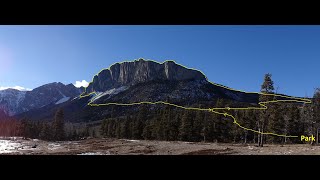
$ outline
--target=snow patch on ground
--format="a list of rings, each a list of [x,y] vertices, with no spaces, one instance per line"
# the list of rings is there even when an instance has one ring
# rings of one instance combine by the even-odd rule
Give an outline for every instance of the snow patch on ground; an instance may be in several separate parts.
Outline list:
[[[139,142],[139,140],[127,140],[125,141],[134,142]]]
[[[103,153],[101,152],[84,152],[86,153],[77,154],[80,155],[110,155],[110,152]]]
[[[63,97],[63,98],[56,102],[55,104],[60,104],[65,102],[69,100],[71,98],[69,97]]]
[[[0,154],[4,154],[8,153],[17,152],[18,148],[22,146],[20,145],[22,144],[14,142],[10,140],[0,140]]]
[[[48,149],[50,150],[54,150],[62,148],[60,144],[55,143],[52,143],[48,144]]]

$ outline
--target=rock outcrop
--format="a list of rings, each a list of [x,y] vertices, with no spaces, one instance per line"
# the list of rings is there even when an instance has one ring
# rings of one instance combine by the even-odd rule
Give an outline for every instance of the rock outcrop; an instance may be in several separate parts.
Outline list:
[[[189,80],[205,80],[205,76],[200,72],[196,70],[186,68],[171,61],[166,61],[162,64],[152,61],[148,61],[141,59],[136,61],[130,62],[117,63],[113,65],[108,69],[103,70],[95,76],[94,76],[93,80],[89,85],[86,90],[87,93],[94,92],[103,92],[112,88],[116,88],[122,86],[130,86],[151,81],[158,80],[176,81]]]

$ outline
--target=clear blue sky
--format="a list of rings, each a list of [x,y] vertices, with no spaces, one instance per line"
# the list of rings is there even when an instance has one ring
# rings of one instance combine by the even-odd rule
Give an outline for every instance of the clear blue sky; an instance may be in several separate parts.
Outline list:
[[[103,68],[108,67],[115,62],[140,58],[151,59],[159,61],[173,60],[188,67],[199,69],[203,71],[211,81],[244,91],[259,91],[265,73],[271,73],[276,86],[280,86],[278,92],[296,96],[312,95],[315,87],[320,87],[320,26],[0,26],[0,87],[20,86],[31,89],[50,82],[74,83],[79,80],[90,81],[95,74]]]

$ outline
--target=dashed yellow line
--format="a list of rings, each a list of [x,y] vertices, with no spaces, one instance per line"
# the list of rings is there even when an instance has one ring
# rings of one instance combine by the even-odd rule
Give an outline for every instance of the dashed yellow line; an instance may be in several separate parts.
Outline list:
[[[208,79],[201,71],[195,69],[189,68],[186,67],[173,61],[171,61],[187,69],[194,70],[200,72],[205,77],[208,82],[216,86],[218,86],[229,90],[234,91],[240,92],[248,94],[257,94],[261,95],[277,97],[286,98],[292,98],[288,100],[276,100],[261,102],[257,103],[261,106],[259,107],[252,107],[240,108],[234,107],[214,108],[210,108],[202,109],[204,108],[186,107],[182,106],[162,101],[152,102],[144,101],[146,102],[124,103],[115,103],[115,102],[103,104],[95,104],[93,103],[94,99],[92,98],[88,104],[88,106],[98,107],[99,106],[108,106],[112,105],[125,106],[129,106],[145,104],[155,105],[160,104],[168,105],[187,110],[192,110],[207,111],[218,114],[230,117],[233,119],[233,123],[237,125],[239,127],[245,130],[250,131],[261,134],[278,136],[283,137],[287,137],[296,138],[300,136],[298,136],[286,135],[273,133],[271,132],[263,132],[248,128],[245,127],[239,124],[234,116],[225,112],[224,113],[216,111],[214,110],[263,110],[267,109],[267,108],[266,104],[270,103],[285,102],[311,103],[311,100],[307,99],[299,98],[291,96],[280,95],[276,94],[270,94],[258,92],[247,92],[239,90],[237,90],[211,82]],[[96,92],[92,92],[88,94],[86,94],[87,87],[84,91],[80,96],[80,98],[83,98],[92,95],[97,95],[97,93]],[[160,64],[167,62],[166,60],[162,63],[157,62],[152,60],[148,60],[146,61],[151,61]],[[111,69],[109,68],[115,64],[106,69],[102,69],[99,73],[94,76],[97,76],[101,71],[109,69]],[[131,62],[129,61],[125,61],[120,63],[114,63],[117,64],[121,64],[127,62]],[[93,78],[92,80],[89,84],[89,85],[93,82]]]

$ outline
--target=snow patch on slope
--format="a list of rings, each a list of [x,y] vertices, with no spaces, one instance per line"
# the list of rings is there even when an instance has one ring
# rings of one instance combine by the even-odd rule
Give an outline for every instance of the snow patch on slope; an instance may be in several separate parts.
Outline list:
[[[56,105],[59,104],[63,103],[69,100],[71,98],[69,97],[64,97],[55,103]]]
[[[96,92],[96,96],[92,97],[89,101],[93,101],[91,102],[95,101],[100,98],[104,96],[108,95],[110,96],[115,95],[121,92],[126,90],[127,89],[129,88],[127,86],[123,86],[118,88],[113,88],[104,92]]]

